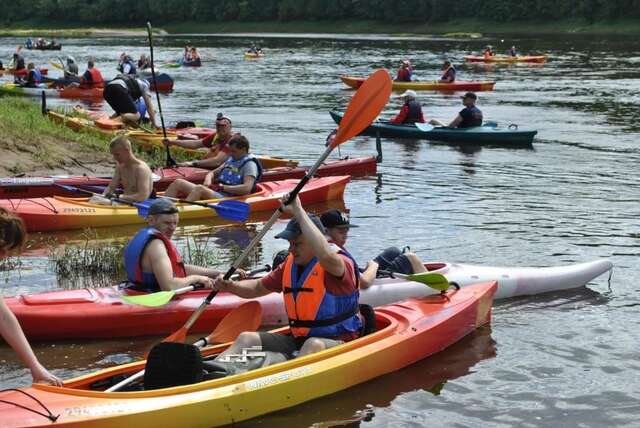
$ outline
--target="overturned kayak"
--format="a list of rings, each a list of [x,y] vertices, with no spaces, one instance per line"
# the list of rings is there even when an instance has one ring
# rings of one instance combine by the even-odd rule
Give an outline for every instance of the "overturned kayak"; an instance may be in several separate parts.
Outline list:
[[[0,178],[0,199],[31,198],[38,198],[54,196],[78,197],[78,193],[67,190],[60,186],[73,186],[83,188],[94,188],[98,186],[107,186],[112,177],[80,176],[58,176],[28,176]],[[362,176],[372,175],[376,173],[377,167],[376,157],[345,158],[329,161],[320,166],[315,175],[321,177],[341,175]],[[154,190],[163,191],[174,181],[179,178],[198,184],[202,183],[205,176],[210,170],[191,167],[175,167],[171,168],[158,168],[154,170]],[[284,166],[265,169],[261,181],[276,181],[289,179],[302,178],[310,167],[306,166]]]
[[[176,296],[167,305],[153,308],[127,304],[122,300],[121,295],[138,294],[114,286],[92,289],[63,290],[5,298],[6,303],[18,319],[27,337],[31,339],[107,338],[152,335],[166,335],[178,329],[208,294],[208,290],[198,290]],[[499,283],[495,299],[501,299],[583,287],[589,282],[613,268],[609,260],[597,260],[592,262],[556,267],[537,268],[523,267],[496,267],[451,263],[429,263],[425,265],[430,272],[442,273],[449,280],[464,288],[474,283],[495,280]],[[360,302],[378,306],[409,298],[426,296],[436,292],[423,284],[400,279],[378,278],[371,287],[360,291]],[[191,332],[207,332],[212,330],[228,312],[242,304],[245,300],[228,293],[219,293],[193,326]],[[285,324],[287,319],[281,294],[272,293],[258,299],[263,309],[263,326],[279,326]]]
[[[407,82],[393,81],[392,86],[392,90],[401,91],[409,89],[417,90],[454,91],[490,91],[494,89],[495,81],[457,81],[450,83],[435,81],[417,81]],[[359,88],[366,79],[362,77],[356,77],[341,75],[340,79],[348,86],[355,89]]]
[[[139,215],[136,207],[125,205],[100,205],[89,202],[89,198],[71,198],[54,196],[49,198],[0,199],[0,207],[21,217],[24,221],[28,231],[48,231],[78,229],[146,223],[146,219]],[[292,190],[299,183],[299,179],[258,183],[256,192],[246,196],[199,201],[214,204],[223,200],[240,200],[249,204],[251,212],[275,210],[280,206],[280,199]],[[342,198],[349,176],[336,176],[311,179],[299,194],[302,204],[310,204]],[[186,203],[177,203],[181,220],[200,219],[212,220],[218,217],[216,211],[210,208]]]
[[[517,56],[495,55],[487,58],[483,56],[464,56],[465,61],[470,62],[502,63],[544,63],[548,57],[546,55],[532,56]]]
[[[114,367],[67,381],[62,388],[37,384],[19,391],[11,390],[0,393],[2,421],[2,427],[53,426],[80,426],[103,427],[119,426],[152,427],[208,427],[232,424],[331,394],[410,365],[453,344],[490,320],[495,282],[478,284],[447,294],[403,301],[398,304],[377,308],[375,316],[375,331],[350,342],[316,353],[243,373],[181,386],[145,391],[143,384],[133,385],[128,392],[104,392],[110,386],[145,368],[145,361]],[[213,356],[225,349],[225,345],[204,349],[203,356]],[[37,402],[54,415],[60,415],[54,424]]]
[[[463,128],[433,127],[428,126],[429,130],[422,130],[414,124],[393,124],[385,120],[379,120],[374,122],[358,135],[378,136],[385,138],[395,138],[422,139],[454,143],[498,145],[502,144],[513,145],[531,145],[537,132],[536,130],[520,128],[516,125],[511,125],[507,128],[499,128],[495,122],[487,123],[481,127]],[[334,121],[339,125],[343,114],[331,111],[330,114]]]
[[[17,96],[41,97],[43,92],[48,97],[74,99],[101,99],[103,95],[103,88],[90,88],[86,89],[72,86],[59,89],[51,89],[43,84],[39,87],[25,87],[12,83],[5,83],[0,86],[0,94],[7,94]]]

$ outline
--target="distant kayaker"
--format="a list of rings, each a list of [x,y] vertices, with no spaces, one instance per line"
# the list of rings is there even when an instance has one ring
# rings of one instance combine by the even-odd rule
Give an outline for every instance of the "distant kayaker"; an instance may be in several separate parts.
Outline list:
[[[509,50],[508,52],[509,56],[514,57],[518,56],[517,55],[517,52],[515,46],[513,45]]]
[[[151,62],[150,57],[144,54],[141,54],[137,64],[138,68],[138,71],[142,71],[148,69],[150,69],[151,65]]]
[[[42,76],[40,70],[36,69],[34,63],[30,62],[27,66],[28,72],[23,84],[22,82],[20,86],[34,88],[39,87],[42,80]]]
[[[224,163],[229,156],[230,152],[228,144],[233,135],[232,128],[232,121],[221,113],[218,113],[215,121],[216,133],[200,139],[191,139],[163,140],[163,143],[168,146],[176,146],[189,149],[196,149],[204,147],[209,148],[210,152],[205,159],[193,161],[181,162],[179,166],[190,166],[211,169],[216,168]]]
[[[408,123],[412,124],[417,122],[421,123],[425,122],[421,104],[416,99],[417,95],[414,90],[407,90],[397,98],[403,98],[404,103],[399,113],[394,117],[390,119],[390,122],[394,124],[401,124]]]
[[[190,52],[190,61],[192,62],[201,60],[198,52],[197,51],[196,47],[191,47]]]
[[[412,78],[413,70],[409,60],[403,60],[397,72],[396,81],[401,81],[408,82],[412,81]]]
[[[276,238],[289,240],[289,253],[285,261],[271,272],[262,278],[239,281],[224,281],[222,277],[216,279],[214,287],[219,290],[230,292],[244,298],[251,299],[274,292],[282,293],[292,335],[285,335],[263,332],[242,332],[230,347],[215,359],[220,360],[231,354],[241,354],[243,349],[261,345],[262,351],[281,353],[287,358],[315,353],[358,338],[363,325],[359,312],[358,303],[359,293],[353,260],[343,253],[335,251],[325,238],[322,224],[318,218],[306,214],[297,196],[292,203],[281,207],[283,212],[294,216]]]
[[[64,79],[69,81],[80,82],[79,69],[74,57],[70,56],[66,56],[66,64],[63,71],[64,75]]]
[[[111,140],[109,148],[113,157],[116,162],[116,166],[111,181],[107,187],[103,192],[104,197],[94,196],[90,199],[90,202],[100,204],[112,204],[118,201],[113,199],[117,194],[119,199],[123,199],[134,202],[142,202],[154,195],[152,171],[144,161],[137,158],[133,153],[130,141],[125,135],[120,135]],[[121,189],[123,193],[116,193]]]
[[[128,282],[132,284],[129,288],[152,292],[173,290],[195,284],[201,284],[207,288],[212,288],[214,284],[214,279],[220,275],[220,271],[194,265],[184,264],[178,251],[171,239],[178,225],[179,219],[179,209],[168,199],[158,198],[150,205],[147,220],[149,225],[137,232],[127,245],[124,251],[125,269],[127,273]]]
[[[190,201],[246,195],[255,191],[256,184],[261,178],[263,169],[259,160],[253,155],[249,153],[250,147],[248,139],[240,134],[235,134],[229,142],[230,156],[224,163],[206,175],[202,185],[197,185],[183,179],[176,179],[167,189],[164,195],[175,198],[187,195],[185,199]],[[212,185],[214,177],[217,177],[217,184]]]
[[[440,82],[447,83],[451,83],[455,82],[456,76],[456,70],[454,66],[452,65],[450,61],[446,60],[443,65],[442,70],[442,74],[440,80]]]
[[[123,52],[120,57],[119,63],[117,67],[117,71],[122,74],[128,74],[133,75],[137,74],[137,70],[132,57],[125,52]]]
[[[105,85],[103,96],[105,100],[114,110],[116,114],[111,118],[120,116],[125,123],[132,124],[136,124],[140,121],[141,117],[136,105],[136,100],[143,98],[151,121],[154,127],[158,127],[155,117],[155,112],[151,98],[150,86],[148,81],[135,76],[124,74],[120,74]]]
[[[484,58],[487,59],[493,56],[494,54],[492,50],[492,46],[491,45],[487,45],[483,53]]]
[[[57,386],[62,386],[62,380],[49,372],[39,361],[28,342],[20,325],[15,316],[6,305],[0,294],[0,334],[8,345],[12,347],[24,365],[30,369],[34,383],[46,383]],[[26,233],[24,223],[19,217],[10,214],[0,207],[0,259],[4,258],[9,254],[20,251],[24,245],[26,240]]]
[[[25,69],[25,61],[20,52],[22,48],[21,44],[20,46],[18,46],[15,53],[13,54],[12,59],[9,64],[9,68],[10,70],[19,71]],[[17,78],[19,76],[16,76],[16,80]]]
[[[95,66],[94,60],[90,59],[87,63],[87,69],[84,73],[80,78],[80,88],[100,88],[104,87],[104,80],[101,73]]]

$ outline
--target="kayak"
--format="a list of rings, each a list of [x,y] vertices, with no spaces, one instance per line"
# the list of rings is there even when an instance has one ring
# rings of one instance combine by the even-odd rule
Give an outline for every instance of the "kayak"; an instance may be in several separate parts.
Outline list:
[[[0,199],[19,198],[37,198],[55,196],[77,197],[79,193],[66,190],[60,186],[90,187],[107,186],[112,178],[81,175],[73,176],[56,175],[52,176],[28,176],[0,178]],[[377,170],[376,158],[370,155],[369,157],[347,158],[329,161],[320,166],[315,175],[321,177],[341,175],[366,176],[375,174]],[[181,178],[196,184],[202,183],[205,176],[210,170],[191,167],[170,167],[154,169],[154,190],[163,192],[176,179]],[[305,166],[284,166],[265,169],[261,181],[276,181],[289,179],[302,178],[311,167]]]
[[[17,96],[27,96],[40,97],[44,92],[47,97],[63,98],[70,99],[102,99],[103,93],[103,88],[91,88],[85,89],[77,87],[68,87],[60,89],[50,89],[44,83],[39,87],[25,87],[12,83],[7,82],[0,86],[0,94],[7,94]]]
[[[160,73],[156,71],[156,77],[157,87],[159,92],[167,92],[173,90],[174,84],[174,80],[169,74],[165,73]],[[140,77],[148,80],[150,84],[150,89],[154,91],[156,90],[156,86],[154,83],[153,77],[151,72],[144,71],[139,73]]]
[[[136,207],[125,205],[102,205],[90,203],[88,198],[72,198],[56,196],[46,198],[0,199],[0,207],[22,217],[29,232],[77,229],[147,223],[146,219],[139,215]],[[290,192],[299,183],[298,179],[258,183],[256,192],[246,196],[199,201],[214,204],[223,200],[240,200],[249,204],[251,212],[276,210],[280,205],[280,198]],[[349,176],[335,176],[311,179],[299,194],[302,204],[312,204],[342,198]],[[204,219],[209,220],[218,219],[225,223],[229,221],[216,216],[217,212],[211,208],[185,203],[177,203],[181,220]]]
[[[334,393],[408,366],[453,344],[479,327],[490,322],[492,299],[496,286],[495,282],[476,284],[458,291],[449,291],[445,297],[441,295],[409,300],[377,308],[375,314],[376,331],[355,340],[317,353],[242,373],[192,384],[153,390],[105,392],[108,387],[145,368],[146,360],[113,367],[66,381],[63,387],[35,384],[31,387],[0,392],[2,427],[82,426],[101,427],[126,426],[145,427],[209,427],[233,424]],[[215,356],[229,345],[219,345],[203,349],[203,357]],[[26,409],[43,410],[34,399],[59,418],[53,423],[45,415]],[[279,329],[280,334],[288,333],[286,329]]]
[[[17,76],[25,76],[29,73],[27,68],[18,69],[18,70],[10,68],[6,68],[8,69],[3,69],[3,72]],[[43,67],[39,69],[42,75],[47,75],[48,73],[48,69]]]
[[[202,65],[200,57],[195,60],[189,61],[181,61],[180,64],[185,67],[199,67]]]
[[[244,52],[244,58],[249,59],[253,59],[262,58],[266,55],[264,53],[260,53]]]
[[[25,45],[25,47],[29,50],[61,50],[62,46],[62,44],[51,44],[41,45],[39,46],[34,44],[34,45],[29,46]]]
[[[417,81],[407,82],[393,81],[392,85],[392,89],[398,91],[403,91],[408,89],[419,90],[433,90],[456,91],[490,91],[494,89],[495,81],[456,81],[451,83],[447,83],[436,81]],[[359,88],[366,79],[366,78],[341,75],[340,79],[348,86],[355,89]]]
[[[377,120],[358,135],[379,136],[385,138],[423,139],[453,143],[481,144],[498,145],[502,144],[515,145],[531,145],[537,130],[520,128],[516,125],[511,125],[507,128],[499,128],[495,122],[487,122],[482,127],[462,128],[434,127],[427,131],[423,131],[413,124],[393,124],[385,120]],[[331,111],[330,114],[334,121],[339,125],[343,114]]]
[[[109,287],[54,291],[4,298],[7,304],[19,321],[28,339],[49,340],[60,339],[128,337],[150,335],[166,335],[178,329],[208,294],[208,290],[197,290],[175,296],[167,305],[154,308],[125,304],[120,297],[139,293],[113,286]],[[443,274],[450,282],[455,282],[464,289],[474,283],[497,280],[498,286],[495,298],[502,299],[584,287],[589,282],[613,268],[612,262],[606,260],[595,261],[565,266],[539,268],[527,267],[496,267],[436,262],[424,264],[429,271]],[[395,278],[377,278],[369,288],[360,291],[360,302],[378,306],[410,298],[427,296],[436,292],[421,283]],[[220,292],[205,310],[192,328],[191,332],[207,332],[212,330],[226,314],[246,301],[232,294]],[[282,296],[276,292],[256,299],[263,308],[263,326],[280,326],[287,323]]]
[[[84,110],[78,112],[89,115],[93,117],[99,117],[103,128],[96,126],[96,121],[90,118],[67,115],[54,111],[48,110],[47,115],[51,120],[57,123],[62,124],[76,131],[81,131],[98,132],[109,135],[115,135],[116,132],[124,130],[124,126],[121,121],[109,119],[104,112],[95,113]],[[136,130],[129,130],[126,133],[132,143],[137,145],[146,150],[151,150],[155,148],[160,148],[164,149],[162,142],[163,136],[162,131],[151,132]],[[204,136],[215,132],[215,129],[205,128],[189,128],[175,129],[169,128],[167,136],[170,140],[178,138],[179,135],[185,138],[192,134],[195,138]],[[288,159],[278,157],[266,156],[258,156],[262,164],[265,169],[277,167],[296,167],[299,162]],[[210,150],[195,150],[172,147],[171,151],[175,153],[182,153],[190,156],[191,159],[204,159],[208,154]]]
[[[544,63],[547,57],[546,55],[532,56],[514,56],[493,56],[486,58],[483,56],[464,56],[465,61],[470,62],[476,62],[499,63]]]

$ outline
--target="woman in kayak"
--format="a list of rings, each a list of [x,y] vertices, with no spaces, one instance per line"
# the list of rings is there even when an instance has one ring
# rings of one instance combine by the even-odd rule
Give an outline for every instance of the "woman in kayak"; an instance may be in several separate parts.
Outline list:
[[[440,80],[440,82],[447,83],[451,83],[455,82],[456,76],[456,70],[450,61],[446,60],[443,65],[442,70],[443,71]]]
[[[409,60],[403,60],[401,63],[400,67],[397,72],[396,81],[404,82],[408,82],[412,81],[412,76],[413,70]]]
[[[18,355],[22,362],[30,369],[34,383],[47,383],[58,386],[62,386],[62,380],[52,374],[40,363],[29,344],[16,318],[6,305],[0,295],[0,334],[4,339],[14,350]],[[21,219],[6,212],[4,209],[0,208],[0,258],[6,257],[9,253],[20,250],[24,245],[26,238],[26,234],[24,225]]]
[[[484,58],[487,59],[493,56],[492,46],[491,45],[487,45],[483,53]]]

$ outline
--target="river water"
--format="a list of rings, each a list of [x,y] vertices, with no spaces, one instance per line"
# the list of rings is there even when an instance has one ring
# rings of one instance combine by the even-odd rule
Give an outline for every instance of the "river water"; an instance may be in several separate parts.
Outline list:
[[[475,40],[372,36],[212,37],[194,35],[157,40],[156,62],[178,58],[185,42],[198,45],[204,61],[203,68],[169,70],[176,82],[174,92],[161,98],[168,123],[187,118],[210,126],[216,112],[224,112],[251,142],[253,152],[290,157],[309,165],[323,150],[324,139],[334,125],[327,111],[345,108],[352,94],[338,79],[339,74],[365,75],[379,67],[395,68],[400,59],[411,58],[419,78],[434,79],[445,57],[460,65],[464,55],[479,51],[487,42],[502,50],[515,43],[522,53],[551,55],[545,65],[483,66],[461,65],[459,80],[497,80],[495,91],[478,94],[485,119],[539,129],[532,148],[463,147],[408,140],[383,140],[384,159],[377,177],[351,181],[343,199],[357,228],[352,231],[348,248],[363,263],[388,245],[409,246],[424,259],[513,266],[552,266],[608,258],[616,265],[610,284],[605,274],[581,290],[497,302],[492,323],[447,350],[410,367],[340,393],[249,422],[242,426],[329,426],[324,422],[347,419],[372,404],[373,416],[350,426],[466,426],[620,426],[637,424],[640,413],[639,290],[638,174],[640,125],[640,43],[635,39],[579,36],[490,38]],[[64,378],[139,357],[156,339],[37,343],[34,347],[45,365]],[[81,64],[92,54],[105,75],[112,76],[116,58],[124,50],[137,56],[148,51],[143,38],[120,39],[64,39],[63,53],[75,56]],[[47,266],[44,247],[38,246],[21,259],[22,269],[4,274],[2,292],[5,296],[54,288],[60,285]],[[235,253],[229,247],[245,245],[258,224],[247,228],[189,227],[179,231],[179,243],[192,235],[219,251],[222,265]],[[459,94],[419,93],[426,115],[450,121],[460,108]],[[9,348],[0,347],[0,386],[28,385],[30,378]],[[358,136],[341,147],[342,155],[357,156],[375,154],[375,139]],[[285,245],[272,237],[283,227],[280,223],[264,239],[255,262],[264,262]],[[244,61],[242,52],[252,40],[262,45],[268,55],[260,61]],[[21,39],[0,38],[0,58],[7,58]],[[28,59],[45,64],[51,53],[27,52]],[[395,114],[401,103],[392,98],[382,116]],[[61,235],[57,241],[77,239],[77,234]]]

